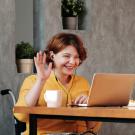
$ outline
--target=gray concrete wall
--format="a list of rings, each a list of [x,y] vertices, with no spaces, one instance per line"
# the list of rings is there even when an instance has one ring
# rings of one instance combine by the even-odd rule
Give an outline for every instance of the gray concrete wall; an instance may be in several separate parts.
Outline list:
[[[60,0],[39,0],[42,4],[42,13],[41,13],[43,20],[40,18],[39,20],[43,22],[37,22],[45,25],[44,26],[41,32],[43,32],[37,41],[42,40],[42,42],[38,48],[42,50],[46,44],[50,37],[58,32],[71,32],[79,34],[83,39],[87,49],[88,57],[84,64],[79,68],[77,72],[83,75],[91,82],[91,79],[94,72],[109,72],[130,73],[134,73],[135,62],[134,57],[135,59],[135,42],[134,38],[135,32],[135,1],[133,0],[86,0],[88,13],[85,19],[85,30],[70,31],[62,29],[62,25],[60,9]],[[16,71],[15,58],[15,21],[15,0],[1,0],[0,3],[0,75],[1,73],[0,82],[0,89],[11,88],[15,95],[17,99],[18,96],[19,88],[22,81],[26,75],[22,74],[18,74]],[[12,103],[9,96],[4,97],[0,96],[0,135],[10,135],[14,134],[14,123],[12,115]],[[126,124],[114,123],[116,124],[108,123],[104,123],[103,127],[100,132],[100,135],[131,135],[135,134],[134,128],[135,124]],[[34,29],[34,35],[38,31],[38,27]],[[34,1],[38,2],[37,0]]]
[[[31,43],[33,46],[33,0],[15,0],[15,6],[16,4],[15,8],[16,12],[16,17],[15,32],[16,37],[15,40],[16,38],[15,42],[18,43],[22,41]]]
[[[15,1],[13,0],[0,0],[0,77],[0,90],[10,88],[8,89],[12,89],[15,96],[18,97],[18,90],[22,81],[25,76],[25,75],[18,74],[16,70],[15,57],[15,23],[16,25],[15,18]],[[13,104],[10,96],[1,96],[0,94],[0,135],[14,135],[15,133],[14,123],[14,119],[12,114],[12,110]]]
[[[15,85],[15,81],[12,80],[15,80],[15,68],[14,49],[14,38],[15,14],[15,9],[14,0],[1,0],[0,3],[0,76],[1,74],[0,81],[0,90],[2,89],[9,88],[13,88]],[[0,94],[0,133],[2,135],[14,134],[11,132],[14,132],[14,124],[13,117],[11,117],[11,113],[12,107],[11,109],[12,104],[10,99],[7,96],[3,98]]]

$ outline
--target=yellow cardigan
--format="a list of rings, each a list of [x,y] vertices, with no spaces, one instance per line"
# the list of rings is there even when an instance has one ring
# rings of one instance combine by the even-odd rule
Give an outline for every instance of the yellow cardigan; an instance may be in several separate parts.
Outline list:
[[[65,103],[70,103],[76,99],[76,97],[83,94],[84,95],[88,95],[88,90],[89,92],[90,88],[89,84],[87,80],[80,76],[74,75],[66,88],[59,82],[57,80],[55,77],[54,73],[52,72],[50,76],[44,85],[40,95],[39,99],[37,103],[37,106],[46,106],[46,103],[44,99],[44,94],[47,89],[53,90],[52,89],[58,90],[62,90],[63,91],[63,95],[62,106],[64,106],[67,104]],[[87,129],[86,122],[84,121],[59,120],[45,119],[38,119],[37,123],[38,129],[38,135],[47,133],[52,132],[79,132],[86,131]],[[25,96],[28,92],[33,86],[36,81],[36,75],[30,75],[25,79],[21,88],[18,100],[16,104],[16,106],[27,106],[27,104],[25,102]],[[24,134],[24,135],[28,135],[29,133],[29,120],[28,116],[29,115],[16,113],[14,114],[17,119],[21,121],[26,122],[26,131]],[[97,131],[96,127],[95,125],[95,128]]]

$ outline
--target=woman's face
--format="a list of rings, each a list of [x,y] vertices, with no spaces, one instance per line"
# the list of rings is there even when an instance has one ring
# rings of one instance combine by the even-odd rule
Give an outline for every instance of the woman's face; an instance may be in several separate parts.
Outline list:
[[[55,66],[55,70],[60,74],[65,75],[71,75],[75,72],[74,71],[78,66],[80,61],[78,52],[77,52],[76,48],[71,45],[68,46],[58,53],[56,54],[54,54],[54,60],[53,58]]]

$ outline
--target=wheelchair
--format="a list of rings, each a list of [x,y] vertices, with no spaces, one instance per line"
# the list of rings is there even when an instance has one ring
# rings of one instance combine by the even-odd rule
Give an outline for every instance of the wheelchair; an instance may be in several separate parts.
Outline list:
[[[18,120],[14,117],[15,131],[16,135],[22,135],[20,134],[26,130],[26,123],[24,122],[22,122]],[[11,89],[3,89],[5,90],[1,90],[0,93],[2,96],[9,95],[10,95],[11,98],[13,102],[13,107],[15,105],[16,101],[15,97]]]

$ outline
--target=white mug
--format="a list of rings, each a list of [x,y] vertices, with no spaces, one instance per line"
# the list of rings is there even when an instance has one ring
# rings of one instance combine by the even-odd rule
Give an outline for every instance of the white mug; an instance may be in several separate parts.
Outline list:
[[[47,107],[58,107],[62,106],[62,91],[60,90],[46,90],[46,91],[44,95],[44,100],[46,101],[47,105]]]

